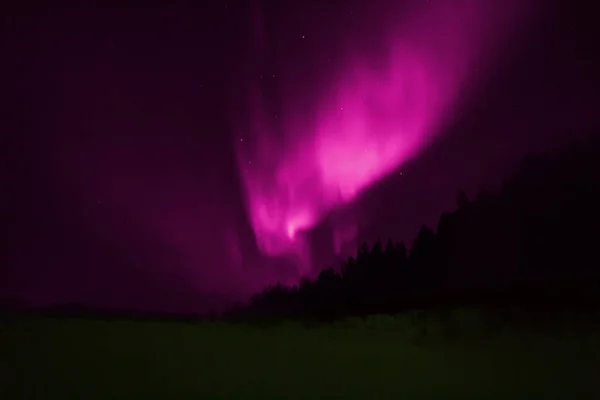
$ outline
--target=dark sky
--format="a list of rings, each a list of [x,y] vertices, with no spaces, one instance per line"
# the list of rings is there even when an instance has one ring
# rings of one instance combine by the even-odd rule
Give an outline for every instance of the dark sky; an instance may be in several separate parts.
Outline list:
[[[2,16],[3,122],[3,225],[7,228],[5,260],[0,268],[0,293],[40,306],[73,301],[100,306],[192,311],[240,297],[278,280],[287,282],[348,255],[355,242],[391,237],[409,242],[423,223],[434,225],[442,211],[453,207],[458,189],[465,188],[471,193],[483,186],[494,188],[525,153],[558,148],[598,127],[597,20],[581,5],[544,1],[491,1],[475,9],[472,0],[407,0],[403,1],[291,2],[282,1],[220,2],[138,9],[78,8],[5,11]],[[375,159],[356,157],[355,146],[396,143],[397,136],[385,136],[389,127],[407,126],[402,142],[408,149],[385,158],[377,146]],[[410,112],[398,111],[394,84],[401,84]],[[263,219],[257,203],[265,198],[278,207]],[[368,122],[368,135],[355,133],[362,120]],[[345,242],[336,256],[334,241],[346,234]],[[390,84],[392,92],[380,88],[378,78]],[[367,107],[355,99],[374,97]],[[292,221],[298,233],[287,238]],[[342,110],[351,121],[335,119]],[[315,176],[327,176],[328,182],[316,182]]]

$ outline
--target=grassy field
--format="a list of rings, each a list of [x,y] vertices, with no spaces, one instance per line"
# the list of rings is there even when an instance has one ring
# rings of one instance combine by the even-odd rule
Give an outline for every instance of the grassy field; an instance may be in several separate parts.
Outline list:
[[[433,319],[426,322],[427,335],[423,337],[423,326],[414,326],[407,317],[374,317],[309,328],[291,322],[267,328],[219,323],[186,323],[107,321],[41,318],[6,318],[0,322],[0,399],[130,399],[134,398],[187,399],[334,399],[456,399],[577,399],[600,399],[600,338],[587,329],[573,329],[565,325],[539,332],[511,329],[492,335],[479,328],[480,324],[466,312],[458,319],[452,341],[444,332],[444,325]]]

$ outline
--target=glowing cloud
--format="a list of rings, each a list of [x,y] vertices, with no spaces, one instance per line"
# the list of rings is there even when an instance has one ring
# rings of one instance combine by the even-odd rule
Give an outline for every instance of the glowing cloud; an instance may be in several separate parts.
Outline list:
[[[246,193],[248,210],[258,246],[267,255],[295,255],[301,270],[308,268],[307,245],[299,233],[315,226],[327,213],[353,200],[374,182],[381,179],[416,155],[434,138],[440,126],[456,107],[467,79],[480,72],[496,41],[498,25],[507,26],[507,13],[498,14],[499,8],[489,2],[464,0],[426,4],[411,17],[409,22],[394,29],[387,39],[388,49],[383,66],[373,67],[369,59],[358,54],[351,54],[330,91],[315,102],[315,120],[303,119],[294,114],[294,99],[285,99],[288,106],[275,127],[263,104],[260,90],[255,87],[250,99],[253,110],[251,127],[241,134],[251,140],[239,142],[238,162]],[[334,241],[337,249],[343,236],[336,230]],[[278,130],[283,126],[284,140]]]

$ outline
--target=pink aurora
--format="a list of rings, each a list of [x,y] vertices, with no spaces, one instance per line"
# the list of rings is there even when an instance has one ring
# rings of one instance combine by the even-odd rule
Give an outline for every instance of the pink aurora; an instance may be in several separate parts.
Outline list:
[[[293,95],[288,98],[278,126],[284,128],[284,140],[276,133],[271,117],[266,111],[259,88],[253,88],[250,99],[253,121],[248,130],[238,133],[252,142],[252,147],[241,141],[238,150],[238,163],[245,191],[247,208],[258,246],[266,255],[295,257],[300,273],[305,273],[310,266],[308,245],[301,232],[310,230],[332,211],[354,200],[363,191],[418,155],[438,134],[442,126],[455,111],[474,77],[479,77],[497,53],[509,27],[516,23],[520,8],[512,4],[473,0],[423,3],[412,13],[408,23],[396,25],[387,38],[387,51],[383,65],[373,67],[368,58],[351,53],[328,93],[314,100],[314,119],[303,118],[295,113]],[[339,239],[352,240],[352,230],[346,226],[343,232],[334,231],[336,246],[339,250]]]

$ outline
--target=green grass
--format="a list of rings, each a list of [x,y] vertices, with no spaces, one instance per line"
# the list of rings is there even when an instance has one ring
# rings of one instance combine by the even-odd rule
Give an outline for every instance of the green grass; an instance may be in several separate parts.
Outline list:
[[[514,329],[491,335],[482,330],[478,318],[462,312],[451,341],[444,332],[444,324],[434,317],[428,320],[427,337],[419,337],[423,327],[413,327],[407,317],[373,317],[366,320],[353,319],[335,324],[308,329],[292,322],[268,328],[218,323],[181,324],[177,323],[75,320],[43,318],[6,319],[0,322],[0,399],[152,399],[226,399],[334,399],[455,399],[575,399],[600,398],[600,339],[587,330],[554,327],[543,333]]]

